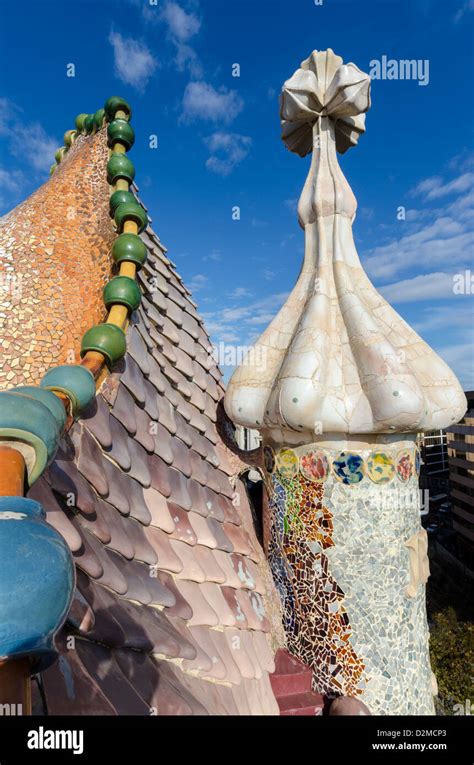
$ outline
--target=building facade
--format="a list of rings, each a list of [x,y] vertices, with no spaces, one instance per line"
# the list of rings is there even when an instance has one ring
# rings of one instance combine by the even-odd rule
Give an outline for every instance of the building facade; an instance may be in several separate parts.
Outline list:
[[[447,437],[449,472],[450,491],[453,519],[453,528],[457,536],[458,557],[463,564],[474,570],[474,391],[470,391],[465,393],[468,403],[468,409],[463,419],[457,424],[446,429]]]

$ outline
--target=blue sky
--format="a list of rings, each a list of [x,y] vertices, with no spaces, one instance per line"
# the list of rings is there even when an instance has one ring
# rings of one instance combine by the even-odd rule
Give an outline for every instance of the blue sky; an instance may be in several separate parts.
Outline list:
[[[365,136],[340,161],[360,206],[354,228],[357,248],[371,279],[402,315],[452,366],[466,389],[474,389],[473,285],[462,294],[453,293],[453,277],[473,269],[473,42],[474,0],[324,0],[320,6],[313,0],[155,0],[76,0],[72,3],[0,0],[0,213],[6,212],[44,182],[64,131],[73,127],[76,113],[96,111],[110,94],[122,95],[131,102],[137,140],[132,152],[141,196],[153,219],[153,225],[198,303],[214,342],[248,345],[268,325],[296,280],[302,258],[303,234],[297,223],[295,208],[310,162],[287,151],[280,140],[278,96],[281,86],[313,49],[330,48],[368,73],[374,58],[429,60],[429,83],[421,86],[416,80],[374,80]],[[240,206],[241,220],[232,220],[232,207]],[[406,220],[396,220],[399,206],[406,208]],[[149,148],[150,135],[158,136],[158,149]],[[65,76],[69,63],[75,65],[75,77]],[[240,64],[240,77],[232,77],[232,65]]]

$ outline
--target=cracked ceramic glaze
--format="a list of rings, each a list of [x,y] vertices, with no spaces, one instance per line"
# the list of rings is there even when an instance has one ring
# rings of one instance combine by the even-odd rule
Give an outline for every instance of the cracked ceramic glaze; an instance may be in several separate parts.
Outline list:
[[[283,139],[288,148],[302,156],[312,151],[311,167],[298,204],[298,217],[305,234],[305,257],[296,285],[278,315],[256,343],[254,359],[265,359],[265,363],[241,365],[233,374],[225,398],[226,412],[234,422],[260,430],[264,436],[279,443],[298,444],[310,442],[319,433],[367,434],[407,432],[443,428],[459,420],[466,410],[466,399],[457,378],[448,367],[379,294],[364,272],[355,248],[352,226],[358,204],[339,166],[336,154],[356,144],[365,127],[365,112],[370,108],[370,78],[353,64],[346,64],[330,50],[322,52],[315,51],[284,85],[281,100]]]

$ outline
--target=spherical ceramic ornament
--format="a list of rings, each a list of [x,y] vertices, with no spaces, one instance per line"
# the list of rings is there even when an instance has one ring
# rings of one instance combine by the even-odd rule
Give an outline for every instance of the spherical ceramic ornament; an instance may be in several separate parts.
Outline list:
[[[51,391],[58,391],[65,394],[70,400],[74,416],[78,414],[89,406],[95,398],[96,392],[96,387],[94,378],[90,371],[81,365],[70,365],[66,364],[53,367],[46,372],[40,383],[42,389],[47,389]]]
[[[135,311],[141,303],[141,293],[140,288],[136,280],[127,276],[119,275],[112,278],[105,286],[103,292],[103,297],[106,308],[110,310],[112,306],[117,304],[125,306],[131,311]]]
[[[121,359],[126,354],[126,338],[123,329],[111,323],[104,323],[95,326],[88,330],[82,338],[81,349],[81,358],[83,358],[87,352],[92,351],[100,353],[103,355],[109,367],[111,367]]]
[[[271,446],[265,446],[263,452],[264,458],[264,462],[265,470],[270,474],[274,472],[275,466],[275,452]]]
[[[38,479],[55,456],[60,441],[62,421],[58,417],[56,408],[42,398],[41,393],[37,396],[26,395],[13,389],[0,392],[0,440],[4,442],[11,440],[13,449],[16,441],[27,444],[29,448],[25,458],[28,477],[28,482],[30,486]],[[2,611],[0,603],[0,615]]]
[[[124,154],[113,152],[110,157],[107,164],[108,183],[113,184],[119,179],[125,179],[130,183],[134,180],[135,174],[135,168],[133,162]]]
[[[116,209],[114,215],[114,220],[119,231],[122,232],[126,221],[134,221],[137,225],[139,234],[146,228],[148,221],[147,215],[142,206],[135,201],[135,203],[124,203],[119,205]]]
[[[326,454],[320,450],[311,450],[300,456],[300,470],[303,476],[309,480],[316,481],[325,481],[329,472],[329,463]]]
[[[132,115],[132,111],[130,106],[126,100],[120,97],[112,96],[105,102],[104,106],[104,110],[108,120],[112,122],[115,118],[118,111],[124,112],[127,116],[128,120],[130,120]]]
[[[397,457],[396,469],[397,477],[404,483],[408,481],[414,472],[414,466],[411,451],[400,451]]]
[[[335,475],[338,480],[347,485],[352,485],[357,484],[363,480],[366,472],[366,467],[362,456],[352,452],[341,452],[333,462],[333,470]]]
[[[113,192],[110,198],[109,202],[110,210],[112,217],[115,215],[115,212],[119,205],[126,203],[127,204],[133,204],[137,202],[136,198],[132,192],[123,190],[118,190]]]
[[[419,450],[415,448],[414,462],[416,475],[418,476],[420,475],[421,463],[421,455]]]
[[[2,615],[0,626],[0,654],[3,659],[19,659],[26,656],[35,667],[35,671],[46,668],[55,658],[54,636],[65,620],[72,601],[75,583],[75,568],[70,550],[64,539],[46,520],[46,512],[38,502],[22,497],[6,497],[0,497],[0,611]]]
[[[299,466],[299,462],[297,454],[291,449],[281,449],[276,456],[276,463],[277,469],[281,477],[286,478],[292,478],[297,474]]]
[[[395,466],[391,456],[385,452],[373,452],[369,457],[367,461],[367,470],[369,478],[375,483],[380,484],[384,484],[389,482],[394,478],[395,472]]]

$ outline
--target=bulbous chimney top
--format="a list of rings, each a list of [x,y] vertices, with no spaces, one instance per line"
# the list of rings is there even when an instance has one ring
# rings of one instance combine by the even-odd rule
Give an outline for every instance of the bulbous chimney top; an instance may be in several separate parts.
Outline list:
[[[299,201],[298,217],[305,234],[305,256],[298,280],[285,304],[255,345],[255,352],[235,371],[227,387],[225,406],[228,416],[236,423],[260,430],[264,436],[277,443],[309,443],[321,434],[356,434],[409,433],[447,427],[462,418],[467,403],[459,381],[447,365],[393,309],[370,282],[356,252],[352,231],[357,202],[340,168],[337,155],[356,145],[365,128],[365,114],[370,106],[370,78],[352,63],[346,64],[330,50],[313,52],[284,84],[281,96],[282,139],[287,147],[302,157],[312,152],[311,166]]]

